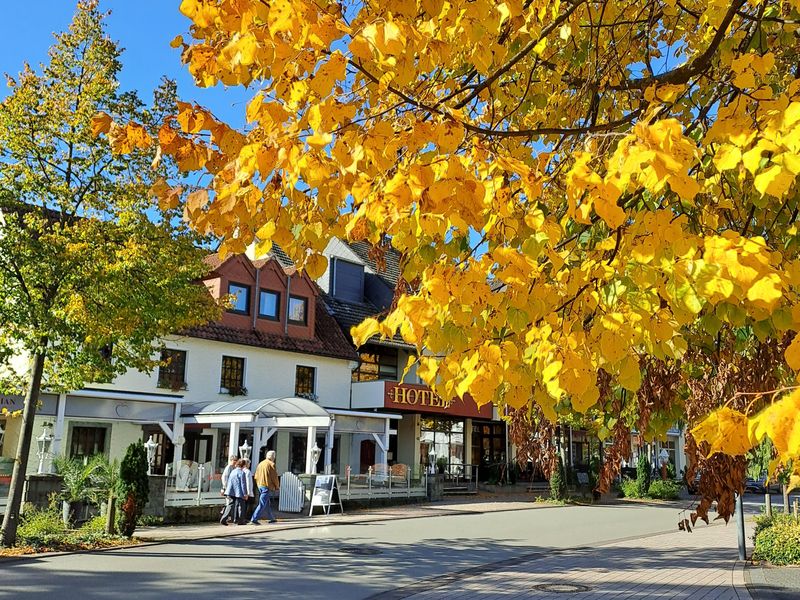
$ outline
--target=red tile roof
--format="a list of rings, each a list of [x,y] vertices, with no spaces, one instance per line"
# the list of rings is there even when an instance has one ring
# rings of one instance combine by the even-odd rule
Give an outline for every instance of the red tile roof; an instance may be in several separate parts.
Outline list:
[[[320,297],[316,300],[315,327],[314,338],[300,338],[283,335],[265,333],[255,329],[241,329],[217,323],[210,323],[185,330],[183,334],[192,337],[228,343],[322,356],[353,361],[358,360],[357,354],[337,323],[327,311]]]

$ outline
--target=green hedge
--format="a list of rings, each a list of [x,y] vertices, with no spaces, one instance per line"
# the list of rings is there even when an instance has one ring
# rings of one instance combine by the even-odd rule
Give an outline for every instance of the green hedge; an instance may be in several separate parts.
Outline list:
[[[776,515],[771,518],[761,517],[757,522],[755,538],[755,547],[753,555],[753,559],[768,561],[775,565],[783,565],[800,564],[800,521],[788,515]]]
[[[648,497],[655,499],[668,500],[676,500],[680,498],[680,485],[674,481],[670,480],[653,480],[650,484],[648,491]]]
[[[666,500],[675,500],[680,498],[680,493],[681,485],[675,481],[669,480],[664,481],[660,480],[655,480],[650,483],[646,494],[642,494],[641,489],[642,481],[637,478],[636,480],[624,477],[620,484],[620,489],[622,496],[630,498],[648,498]]]

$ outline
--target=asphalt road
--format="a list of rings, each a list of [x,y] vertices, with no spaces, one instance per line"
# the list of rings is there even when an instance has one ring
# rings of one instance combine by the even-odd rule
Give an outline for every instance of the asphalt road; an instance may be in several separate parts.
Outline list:
[[[179,599],[184,598],[331,598],[342,600],[364,598],[431,578],[554,549],[592,546],[598,543],[675,530],[679,512],[673,507],[638,505],[618,506],[558,507],[464,515],[453,515],[271,532],[266,528],[249,535],[181,543],[171,543],[103,552],[46,557],[0,565],[0,594],[0,598],[51,598],[59,600],[122,597]]]

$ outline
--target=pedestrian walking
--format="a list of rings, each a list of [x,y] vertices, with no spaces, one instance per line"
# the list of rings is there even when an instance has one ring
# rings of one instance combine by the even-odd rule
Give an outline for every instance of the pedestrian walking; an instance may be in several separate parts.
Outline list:
[[[247,499],[247,485],[244,472],[245,460],[241,459],[236,463],[236,467],[230,474],[227,483],[225,494],[231,500],[230,504],[227,504],[220,520],[221,525],[228,525],[230,520],[237,524],[242,524],[244,505]]]
[[[247,499],[245,503],[242,519],[244,522],[247,518],[247,516],[253,513],[253,507],[256,502],[254,491],[254,477],[251,468],[251,461],[248,459],[244,459],[245,465],[243,468],[246,484],[247,492]]]
[[[259,493],[259,503],[252,516],[250,523],[254,525],[259,525],[259,518],[265,509],[269,523],[275,523],[276,521],[271,508],[270,502],[272,493],[278,492],[280,487],[278,475],[275,464],[276,452],[271,450],[266,455],[265,460],[259,463],[256,469],[255,476],[255,481],[258,487]]]
[[[233,499],[226,495],[226,491],[228,482],[231,472],[235,469],[238,458],[236,455],[230,455],[228,463],[222,473],[221,478],[221,489],[220,491],[221,495],[225,497],[225,504],[220,514],[223,515],[230,514],[232,509]]]

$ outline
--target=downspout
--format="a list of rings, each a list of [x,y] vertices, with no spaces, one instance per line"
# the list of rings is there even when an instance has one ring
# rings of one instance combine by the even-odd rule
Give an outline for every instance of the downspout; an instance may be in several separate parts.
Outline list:
[[[255,298],[253,314],[252,321],[252,328],[256,329],[257,316],[260,310],[260,269],[256,267],[255,282]]]
[[[289,313],[290,295],[290,289],[291,275],[287,273],[287,284],[286,301],[286,305],[284,331],[285,335],[288,336]]]

